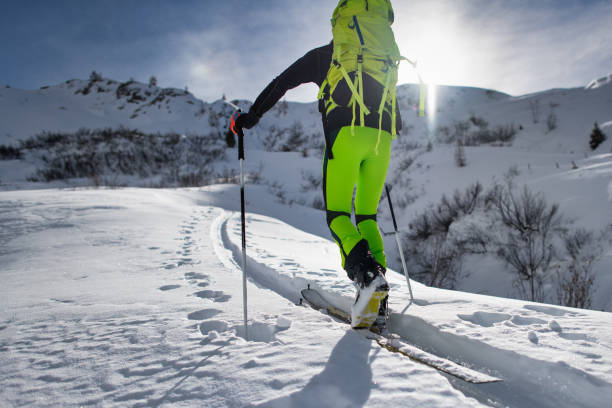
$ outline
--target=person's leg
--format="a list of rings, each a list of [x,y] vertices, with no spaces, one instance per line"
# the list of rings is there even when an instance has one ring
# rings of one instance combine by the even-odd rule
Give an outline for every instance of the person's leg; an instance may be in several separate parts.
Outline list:
[[[326,153],[323,168],[323,187],[327,216],[327,222],[333,237],[340,249],[343,269],[345,265],[345,258],[362,238],[360,233],[351,221],[352,206],[354,187],[357,181],[364,150],[356,129],[356,134],[352,136],[350,127],[343,127],[336,133],[329,134],[332,147],[333,159],[329,160]]]
[[[370,133],[369,138],[371,145],[369,151],[361,165],[357,181],[357,189],[355,197],[355,210],[357,226],[361,236],[368,241],[370,250],[377,262],[386,268],[386,259],[384,251],[382,236],[379,230],[376,218],[378,206],[384,187],[385,180],[390,159],[391,143],[391,135],[387,132],[382,132],[377,153],[375,148],[378,137],[378,129],[365,128],[364,132]]]

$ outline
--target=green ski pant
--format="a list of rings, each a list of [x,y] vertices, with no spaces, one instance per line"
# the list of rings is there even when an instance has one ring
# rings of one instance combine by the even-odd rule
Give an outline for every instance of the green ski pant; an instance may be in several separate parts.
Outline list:
[[[327,216],[327,221],[333,237],[340,249],[343,267],[347,255],[361,239],[366,239],[374,257],[385,268],[386,261],[381,234],[378,227],[376,217],[378,205],[384,188],[384,184],[390,159],[391,134],[382,130],[379,141],[379,130],[374,128],[355,126],[353,135],[350,126],[344,126],[336,133],[332,132],[329,137],[332,150],[333,158],[329,158],[326,150],[323,167],[323,187]],[[353,194],[355,194],[354,206],[356,226],[351,221]]]

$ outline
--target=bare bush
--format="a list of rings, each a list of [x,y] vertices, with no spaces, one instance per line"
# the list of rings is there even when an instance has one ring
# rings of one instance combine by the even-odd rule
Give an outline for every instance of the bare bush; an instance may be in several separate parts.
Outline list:
[[[565,235],[563,241],[564,247],[569,258],[566,264],[566,269],[558,271],[557,276],[558,280],[557,291],[557,297],[559,304],[566,306],[582,308],[590,308],[592,304],[592,299],[595,289],[595,276],[593,270],[594,263],[602,256],[603,248],[597,244],[599,241],[592,232],[584,229],[577,229]]]
[[[560,231],[562,218],[559,213],[559,207],[555,204],[549,206],[543,197],[532,192],[525,185],[519,197],[512,187],[509,186],[498,194],[496,202],[499,217],[502,223],[506,228],[504,242],[500,242],[498,255],[514,269],[517,274],[515,283],[518,288],[533,301],[544,301],[543,284],[547,277],[549,267],[554,255],[553,238],[555,233]]]
[[[44,164],[29,179],[33,181],[49,181],[76,178],[90,178],[96,186],[118,175],[149,177],[160,177],[165,185],[192,186],[207,184],[212,174],[212,165],[215,161],[224,159],[225,153],[220,135],[214,132],[208,135],[180,135],[176,133],[158,134],[149,134],[136,130],[120,127],[94,130],[81,129],[74,133],[44,132],[23,142],[21,148],[40,160]]]
[[[539,99],[533,99],[529,101],[529,106],[532,118],[533,123],[535,124],[539,123],[540,117],[540,103]]]
[[[321,175],[310,172],[305,172],[307,171],[302,170],[301,175],[304,182],[301,186],[301,191],[306,192],[318,190],[321,188],[322,179]]]
[[[557,128],[557,117],[553,110],[551,108],[551,111],[547,117],[547,131],[550,132]]]
[[[485,119],[472,114],[469,119],[471,123],[481,129],[485,129],[488,127],[488,123]]]
[[[296,151],[300,150],[307,141],[307,138],[304,134],[302,123],[297,121],[288,129],[289,136],[285,143],[281,145],[280,150],[286,152],[292,151]]]
[[[464,167],[467,165],[467,161],[466,157],[465,150],[463,143],[461,139],[457,139],[457,141],[454,153],[454,158],[456,166],[460,168]]]
[[[22,153],[20,149],[14,146],[0,145],[0,160],[8,160],[21,159],[22,157]]]
[[[483,191],[483,187],[480,182],[476,182],[468,187],[463,194],[458,190],[455,190],[453,197],[453,203],[456,208],[462,213],[466,215],[472,213],[477,207],[480,202]]]
[[[464,216],[472,213],[482,202],[481,196],[483,189],[481,183],[476,183],[468,188],[463,194],[457,189],[450,200],[445,194],[438,205],[422,213],[413,220],[410,225],[410,232],[407,237],[408,243],[407,258],[411,260],[411,265],[416,279],[428,285],[450,289],[455,288],[460,279],[464,276],[462,268],[462,260],[464,255],[469,252],[476,252],[481,253],[486,250],[486,243],[487,239],[482,237],[479,229],[471,229],[467,235],[459,239],[452,238],[450,233],[451,225]]]
[[[427,240],[414,243],[411,247],[410,256],[412,271],[412,275],[419,281],[429,286],[444,288],[449,289],[454,289],[462,276],[462,254],[457,247],[447,240],[445,234],[438,233],[430,236]]]
[[[508,125],[498,125],[493,131],[493,138],[497,141],[504,143],[508,143],[513,141],[515,136],[517,132],[513,123]]]

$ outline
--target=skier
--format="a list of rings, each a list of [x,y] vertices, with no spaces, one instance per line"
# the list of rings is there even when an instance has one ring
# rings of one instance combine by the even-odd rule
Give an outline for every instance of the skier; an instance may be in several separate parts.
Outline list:
[[[339,247],[343,266],[348,276],[358,287],[357,297],[352,314],[354,327],[374,327],[383,331],[386,325],[388,284],[385,279],[386,261],[382,238],[376,221],[377,208],[383,189],[390,158],[392,134],[401,128],[401,118],[395,103],[395,84],[397,77],[396,70],[391,92],[365,71],[346,73],[331,86],[332,69],[339,66],[333,47],[340,43],[334,30],[334,40],[327,45],[311,50],[292,64],[266,87],[256,99],[248,112],[235,117],[235,130],[250,129],[285,95],[286,91],[305,83],[316,83],[319,87],[319,105],[326,142],[322,184],[328,224],[332,236]],[[379,7],[392,22],[393,14],[389,0],[370,1],[369,9]],[[348,1],[341,1],[334,12],[334,18],[339,18]],[[353,196],[355,185],[355,226],[351,220]],[[370,313],[370,317],[358,315],[367,308]],[[367,0],[361,10],[369,10]],[[363,0],[353,0],[349,5],[355,4]],[[357,97],[353,91],[361,91]]]

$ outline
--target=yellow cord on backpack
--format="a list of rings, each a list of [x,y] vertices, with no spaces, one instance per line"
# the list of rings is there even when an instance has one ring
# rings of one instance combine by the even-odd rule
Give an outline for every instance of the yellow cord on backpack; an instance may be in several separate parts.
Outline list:
[[[358,75],[358,81],[359,83],[358,92],[360,92],[360,99],[363,100],[364,91],[363,84],[363,77],[362,73],[363,69],[363,56],[360,52],[357,59]],[[364,126],[365,121],[365,117],[363,109],[360,109],[360,126]]]
[[[340,70],[345,80],[351,91],[355,97],[357,102],[365,114],[365,115],[369,115],[370,113],[369,109],[366,106],[363,100],[361,95],[356,89],[348,74],[342,65],[338,64]]]
[[[377,142],[375,148],[375,152],[378,156],[378,148],[380,143],[382,130],[382,120],[387,97],[389,90],[390,75],[387,74],[385,81],[384,89],[378,111],[379,119],[378,137]],[[391,118],[394,123],[395,120],[394,111]]]

